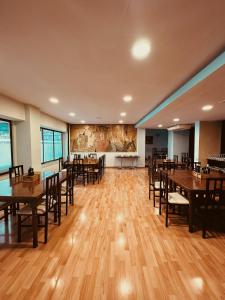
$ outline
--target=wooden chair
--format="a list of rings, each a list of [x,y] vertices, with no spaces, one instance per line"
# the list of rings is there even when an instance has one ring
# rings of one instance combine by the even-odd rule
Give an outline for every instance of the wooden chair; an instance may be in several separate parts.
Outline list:
[[[99,184],[100,180],[101,178],[102,180],[103,172],[103,159],[101,156],[99,159],[98,166],[89,167],[88,172],[88,181],[92,181],[93,183],[94,184],[97,180]]]
[[[23,165],[18,165],[16,166],[10,167],[9,170],[9,176],[10,180],[17,177],[24,175],[24,169]],[[19,203],[15,203],[11,205],[10,204],[10,209],[15,217],[16,214],[16,210],[19,210],[20,208]]]
[[[90,153],[89,152],[88,157],[95,159],[97,159],[97,153]]]
[[[171,161],[163,161],[163,167],[162,165],[163,169],[164,170],[175,170],[176,166],[175,162]]]
[[[168,173],[164,173],[163,182],[164,182],[165,190],[165,199],[166,209],[166,213],[165,224],[167,228],[168,226],[169,208],[171,207],[175,208],[173,210],[173,214],[175,211],[176,206],[181,207],[189,207],[189,201],[181,194],[177,192],[173,192],[171,187],[169,186],[168,177]]]
[[[73,166],[69,166],[68,165],[67,170],[66,184],[61,186],[61,196],[66,198],[64,202],[61,198],[61,205],[64,204],[66,205],[66,216],[68,213],[68,204],[74,205],[74,177]]]
[[[205,194],[203,198],[203,203],[200,208],[200,210],[202,218],[202,238],[206,238],[207,229],[210,227],[212,218],[214,218],[214,221],[218,222],[221,216],[221,220],[225,220],[225,192],[224,188],[225,182],[225,178],[207,178],[206,181],[206,189]]]
[[[151,175],[150,173],[149,180],[149,198],[150,200],[151,192],[153,192],[153,204],[155,208],[155,206],[156,198],[160,198],[160,174],[159,170],[157,170],[155,162],[152,166]]]
[[[67,169],[67,166],[69,162],[69,158],[67,158],[67,160],[62,159],[64,158],[59,158],[59,172],[63,170]]]
[[[85,186],[88,180],[88,173],[86,168],[84,164],[83,163],[83,159],[73,159],[73,169],[74,179],[75,183],[80,182]]]
[[[0,211],[4,211],[4,215],[0,218],[4,218],[5,222],[9,221],[8,220],[8,211],[10,204],[9,202],[2,202],[1,200],[0,205]]]
[[[175,164],[178,164],[178,155],[173,155],[173,160]]]
[[[10,168],[9,169],[9,177],[10,179],[20,176],[24,175],[24,169],[23,165],[17,165],[19,166],[14,166]]]
[[[44,238],[44,243],[47,243],[48,239],[48,217],[49,213],[54,213],[54,223],[58,222],[58,225],[60,225],[61,215],[61,202],[59,180],[59,172],[46,178],[46,194],[43,198],[43,202],[37,206],[38,227],[44,227],[45,231]],[[32,215],[32,208],[27,205],[21,209],[17,212],[18,220],[18,242],[21,242],[21,231],[22,227],[31,227],[32,225],[25,223]],[[44,219],[44,224],[41,223],[42,216]]]

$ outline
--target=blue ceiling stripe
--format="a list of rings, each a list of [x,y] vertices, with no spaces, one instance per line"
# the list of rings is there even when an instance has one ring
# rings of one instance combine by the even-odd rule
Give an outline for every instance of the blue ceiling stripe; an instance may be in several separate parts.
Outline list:
[[[214,72],[225,64],[225,51],[217,57],[210,63],[193,77],[183,85],[179,88],[165,100],[158,106],[139,121],[137,122],[136,127],[138,127],[150,119],[158,113],[167,106],[173,102],[179,97],[185,93],[196,85]]]

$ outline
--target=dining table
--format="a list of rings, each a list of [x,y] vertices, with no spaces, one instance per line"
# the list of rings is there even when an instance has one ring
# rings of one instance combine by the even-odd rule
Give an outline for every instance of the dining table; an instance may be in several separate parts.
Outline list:
[[[37,206],[43,202],[43,197],[46,193],[46,178],[57,172],[54,171],[43,171],[34,175],[39,175],[37,179],[28,181],[27,178],[25,180],[25,176],[18,176],[11,179],[7,178],[0,181],[0,201],[9,202],[9,206],[13,203],[24,203],[30,206],[32,210],[32,220],[33,242],[33,246],[34,248],[38,246],[38,234],[37,211]],[[59,174],[59,181],[60,185],[66,180],[67,174],[66,170],[62,170]],[[59,211],[61,208],[60,202],[62,197],[59,197]],[[59,212],[59,219],[61,215],[61,212]],[[59,222],[60,225],[60,219]]]
[[[175,164],[175,168],[177,169],[181,169],[179,168],[184,169],[186,167],[186,163],[181,161],[168,160],[162,159],[158,159],[154,162],[156,163],[156,168],[161,169],[159,168],[163,168],[163,163],[164,163],[168,162],[173,163]]]
[[[221,178],[225,179],[225,174],[219,173],[220,172],[211,171],[210,174],[201,174],[201,178],[197,177],[197,173],[187,169],[178,169],[174,170],[165,170],[161,171],[168,174],[168,181],[175,191],[177,186],[181,188],[184,192],[186,196],[189,201],[189,232],[194,232],[194,216],[195,210],[201,206],[203,197],[204,197],[206,189],[206,178]],[[223,188],[225,191],[225,186]]]

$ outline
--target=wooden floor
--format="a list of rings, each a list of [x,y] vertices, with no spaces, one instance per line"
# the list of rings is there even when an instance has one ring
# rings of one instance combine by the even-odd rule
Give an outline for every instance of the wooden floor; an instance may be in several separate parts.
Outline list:
[[[32,248],[28,236],[25,242],[18,246],[15,241],[15,234],[10,225],[5,228],[2,221],[0,227],[0,299],[107,299],[225,299],[225,235],[203,240],[200,232],[189,234],[187,225],[172,225],[165,229],[163,216],[158,216],[157,209],[153,209],[152,201],[148,199],[148,181],[146,169],[128,170],[107,169],[105,176],[100,184],[76,187],[75,192],[75,207],[71,208],[68,216],[63,218],[61,227],[51,225],[48,245],[41,244],[36,250]],[[44,238],[40,232],[39,239]],[[5,230],[7,234],[5,239]]]

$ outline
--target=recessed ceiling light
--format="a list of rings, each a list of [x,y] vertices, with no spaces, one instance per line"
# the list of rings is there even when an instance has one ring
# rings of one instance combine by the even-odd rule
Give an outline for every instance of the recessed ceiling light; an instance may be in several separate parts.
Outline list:
[[[121,112],[120,115],[122,117],[126,116],[126,112]]]
[[[222,104],[220,103],[225,103],[225,99],[218,102],[219,103]]]
[[[158,127],[161,128],[164,126],[161,124],[159,124]]]
[[[145,38],[141,38],[136,41],[135,42],[132,47],[131,52],[133,57],[138,60],[142,60],[146,58],[149,54],[151,50],[150,40],[149,42],[149,40]]]
[[[50,97],[49,100],[50,102],[55,104],[59,102],[59,100],[58,99],[54,97]]]
[[[119,120],[118,123],[122,124],[124,121],[123,120]]]
[[[70,112],[69,115],[69,116],[74,117],[76,114],[74,112]]]
[[[179,122],[181,120],[178,118],[174,118],[173,121],[175,122]]]
[[[211,105],[206,105],[202,107],[203,112],[204,111],[208,111],[212,109],[214,107]]]
[[[132,97],[131,95],[125,95],[123,98],[124,102],[128,102],[127,103],[131,102],[133,98]]]
[[[85,123],[85,120],[83,120],[79,121],[83,124]]]

